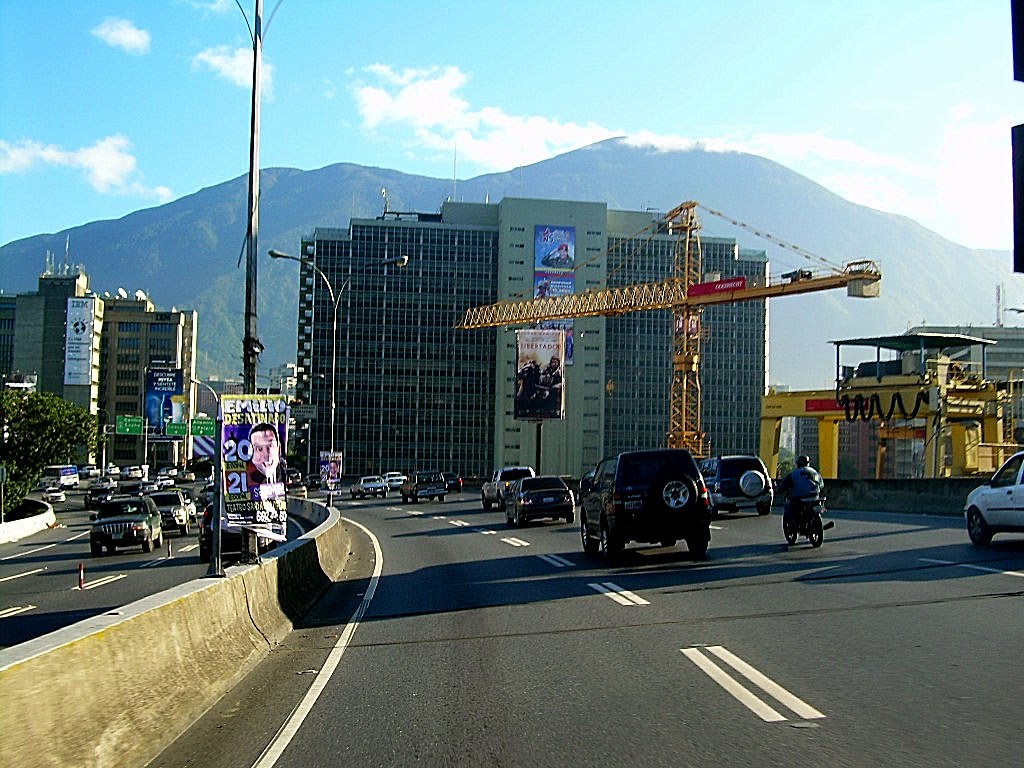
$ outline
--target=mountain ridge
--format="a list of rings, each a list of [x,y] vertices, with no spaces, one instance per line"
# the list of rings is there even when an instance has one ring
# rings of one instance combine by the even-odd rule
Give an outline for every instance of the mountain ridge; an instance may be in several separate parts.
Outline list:
[[[831,382],[835,358],[829,340],[901,332],[913,325],[988,325],[996,286],[1010,279],[1012,260],[1008,252],[973,250],[949,241],[907,217],[855,204],[776,162],[754,155],[696,149],[666,151],[611,139],[521,168],[454,181],[341,162],[310,170],[271,168],[261,170],[258,308],[258,334],[266,345],[261,370],[295,359],[296,265],[266,259],[270,247],[296,254],[300,241],[317,227],[347,228],[350,218],[373,218],[382,211],[381,188],[387,188],[391,210],[435,212],[447,198],[474,203],[511,197],[605,202],[610,209],[667,211],[685,199],[701,203],[704,236],[735,237],[742,247],[766,250],[775,266],[798,263],[793,253],[705,212],[712,209],[838,264],[867,259],[879,264],[884,274],[880,299],[854,301],[835,291],[771,301],[770,381],[796,387],[821,387]],[[245,175],[207,187],[165,204],[47,234],[19,239],[0,247],[0,272],[5,293],[35,291],[47,250],[62,254],[69,234],[71,262],[84,265],[95,292],[143,289],[159,308],[196,309],[199,313],[198,368],[203,376],[239,377],[244,298],[244,259],[238,264],[244,243],[248,180]],[[203,275],[201,281],[180,280],[182,274]]]

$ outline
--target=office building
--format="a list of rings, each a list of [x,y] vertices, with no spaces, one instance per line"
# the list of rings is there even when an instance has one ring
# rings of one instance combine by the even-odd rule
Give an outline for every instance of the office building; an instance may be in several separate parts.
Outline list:
[[[654,213],[611,211],[602,203],[507,198],[497,204],[445,203],[438,214],[387,212],[377,219],[354,219],[347,230],[320,228],[301,243],[301,257],[310,262],[299,266],[297,399],[316,406],[317,417],[310,425],[313,454],[333,449],[344,453],[347,475],[428,467],[456,470],[467,476],[488,476],[495,465],[535,462],[540,440],[540,472],[578,475],[612,452],[666,445],[672,365],[672,311],[644,311],[616,317],[579,318],[567,323],[572,347],[565,364],[566,418],[537,424],[513,418],[516,356],[516,327],[457,330],[467,308],[515,298],[531,298],[546,288],[538,278],[539,244],[550,229],[569,233],[574,254],[571,276],[559,276],[576,291],[663,280],[672,274],[677,237],[656,231]],[[709,308],[703,314],[703,427],[715,452],[756,452],[760,401],[767,379],[767,301]],[[702,271],[711,278],[745,275],[754,281],[766,279],[768,267],[764,252],[740,249],[732,239],[704,237]],[[403,255],[410,259],[406,267],[382,266],[383,261]],[[334,314],[330,291],[337,297],[337,349],[332,342]],[[332,388],[337,407],[332,435],[330,413]]]

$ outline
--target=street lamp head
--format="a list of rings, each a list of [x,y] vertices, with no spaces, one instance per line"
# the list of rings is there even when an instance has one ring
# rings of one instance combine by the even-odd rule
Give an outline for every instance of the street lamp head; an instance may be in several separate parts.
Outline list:
[[[409,258],[406,254],[401,256],[392,257],[384,259],[381,263],[383,265],[393,265],[399,268],[405,267],[408,264]]]
[[[272,249],[268,251],[268,255],[272,258],[277,259],[296,259],[296,257],[292,256],[276,249]]]

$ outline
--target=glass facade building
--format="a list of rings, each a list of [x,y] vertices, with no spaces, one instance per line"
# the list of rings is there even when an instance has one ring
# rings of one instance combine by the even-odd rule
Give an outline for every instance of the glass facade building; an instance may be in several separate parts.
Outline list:
[[[388,212],[376,219],[353,219],[348,229],[319,228],[301,243],[299,274],[296,379],[296,399],[316,406],[317,419],[296,428],[309,430],[311,457],[332,449],[343,454],[346,475],[435,468],[480,478],[503,464],[538,464],[543,473],[578,475],[612,452],[665,445],[668,422],[672,348],[672,313],[666,310],[573,320],[573,360],[565,366],[566,418],[537,424],[513,419],[516,356],[515,327],[457,330],[466,308],[535,295],[536,235],[548,226],[572,230],[575,248],[574,291],[658,281],[671,276],[676,238],[665,234],[635,235],[658,218],[655,213],[610,211],[601,203],[506,198],[499,204],[445,203],[438,214]],[[715,452],[756,452],[759,409],[767,374],[767,301],[757,300],[735,307],[714,307],[704,312],[703,424]],[[703,272],[765,281],[768,265],[763,252],[740,250],[733,239],[703,238]],[[330,415],[332,369],[336,365],[334,435]],[[382,261],[403,255],[410,259],[406,267],[382,266]],[[332,338],[334,319],[331,290],[337,300],[337,348]],[[332,289],[312,265],[322,270]]]

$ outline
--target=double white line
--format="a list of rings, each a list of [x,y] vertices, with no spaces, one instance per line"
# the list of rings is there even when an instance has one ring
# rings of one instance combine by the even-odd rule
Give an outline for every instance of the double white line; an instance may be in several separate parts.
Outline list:
[[[766,722],[775,722],[784,721],[788,719],[755,695],[714,662],[707,654],[711,654],[715,656],[800,718],[807,720],[825,718],[826,716],[779,685],[747,663],[721,646],[680,648],[682,653],[731,695]]]
[[[588,583],[589,587],[618,603],[625,606],[633,606],[650,605],[648,601],[631,591],[625,589],[611,582],[603,583]]]

